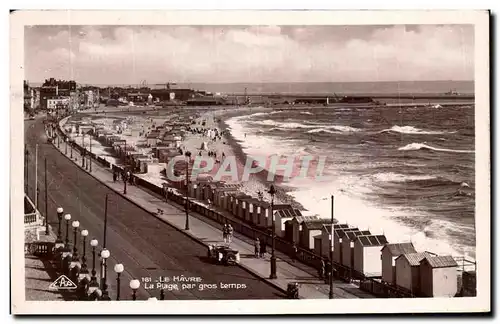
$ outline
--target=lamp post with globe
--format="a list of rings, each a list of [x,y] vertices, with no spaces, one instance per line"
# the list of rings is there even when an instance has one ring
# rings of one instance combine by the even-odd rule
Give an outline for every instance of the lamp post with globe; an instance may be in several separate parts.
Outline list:
[[[65,244],[68,249],[69,247],[69,221],[71,220],[71,216],[70,214],[66,214],[64,217],[66,221],[66,235]]]
[[[96,248],[98,244],[98,240],[97,239],[93,239],[89,242],[92,247],[92,265],[91,278],[89,286],[89,294],[92,294],[92,292],[99,288],[99,283],[97,282],[95,266],[96,262]]]
[[[62,243],[62,235],[61,224],[63,215],[63,211],[64,211],[62,207],[58,207],[56,211],[57,211],[58,223],[58,233],[56,241],[56,243]]]
[[[124,271],[124,267],[123,264],[116,264],[114,267],[114,271],[116,272],[117,276],[116,280],[117,282],[117,295],[116,299],[117,301],[120,300],[120,276],[123,271]]]
[[[108,249],[104,248],[101,252],[102,264],[102,268],[103,270],[101,275],[102,279],[102,295],[103,293],[102,299],[105,300],[109,300],[109,298],[107,288],[107,260],[110,256],[110,253]]]
[[[76,261],[78,260],[77,243],[77,232],[80,225],[79,221],[77,220],[76,220],[72,222],[72,225],[74,233],[73,252],[73,260]]]
[[[86,239],[88,235],[88,230],[85,229],[81,231],[83,251],[82,249],[82,269],[81,273],[88,273],[88,269],[86,262],[87,261],[86,256]]]
[[[135,279],[132,279],[129,284],[129,285],[133,292],[132,297],[132,298],[135,302],[136,298],[136,294],[138,287],[139,289],[140,284],[139,280]]]

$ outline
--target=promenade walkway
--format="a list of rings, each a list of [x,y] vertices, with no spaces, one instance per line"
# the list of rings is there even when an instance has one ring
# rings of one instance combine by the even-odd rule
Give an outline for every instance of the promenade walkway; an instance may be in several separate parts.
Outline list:
[[[269,279],[270,269],[269,254],[264,258],[255,258],[253,243],[241,235],[235,234],[231,246],[239,251],[241,257],[240,266],[266,280],[270,284],[282,290],[286,290],[289,282],[298,282],[300,286],[300,298],[327,299],[330,287],[317,277],[315,270],[298,262],[293,264],[288,256],[277,252],[277,279]],[[195,240],[207,245],[222,241],[222,234],[221,225],[214,222],[190,210],[189,230],[185,232],[185,212],[182,206],[178,206],[174,203],[168,203],[143,189],[132,185],[127,184],[127,199],[142,208],[148,211],[153,215],[184,232]],[[103,167],[99,163],[93,162],[91,175],[119,194],[123,196],[123,189],[124,185],[122,181],[113,182],[111,170]],[[370,294],[362,291],[353,284],[334,281],[334,298],[375,298]],[[81,167],[82,162],[80,154],[73,151],[74,162]],[[64,155],[64,146],[60,145],[59,151]],[[157,215],[158,209],[163,209],[163,214]],[[68,158],[70,153],[68,149]]]

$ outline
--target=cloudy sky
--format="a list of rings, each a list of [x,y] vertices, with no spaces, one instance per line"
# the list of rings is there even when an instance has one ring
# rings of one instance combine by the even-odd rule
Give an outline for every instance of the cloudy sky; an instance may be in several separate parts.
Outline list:
[[[431,25],[409,26],[390,26],[188,26],[31,26],[25,28],[25,64],[26,78],[31,82],[40,82],[49,77],[76,80],[81,83],[98,84],[137,84],[144,80],[151,84],[158,82],[305,82],[431,80],[474,80],[474,33],[473,26],[462,25],[444,26]]]

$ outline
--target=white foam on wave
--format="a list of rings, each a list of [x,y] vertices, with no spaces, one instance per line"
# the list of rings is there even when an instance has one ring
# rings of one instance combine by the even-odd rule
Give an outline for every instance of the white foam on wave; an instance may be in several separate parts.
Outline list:
[[[337,131],[333,131],[325,128],[315,128],[317,129],[312,129],[306,132],[309,133],[325,133],[337,134],[341,133]]]
[[[436,179],[436,177],[435,176],[425,175],[407,175],[390,172],[386,172],[388,173],[379,173],[372,176],[372,177],[375,181],[386,182],[403,182],[410,181],[429,180]]]
[[[428,145],[425,143],[411,143],[399,148],[398,149],[398,150],[403,151],[414,151],[424,149],[426,149],[439,152],[462,153],[475,153],[475,151],[473,150],[457,150],[442,148],[438,148]]]
[[[430,131],[424,130],[411,126],[401,126],[395,125],[389,129],[385,129],[379,132],[394,132],[406,134],[424,134],[433,135],[450,133],[454,133],[455,132],[437,131]]]
[[[334,176],[331,182],[317,182],[311,179],[292,180],[288,185],[298,189],[290,194],[313,214],[317,214],[324,218],[329,218],[331,214],[331,203],[330,196],[334,194],[334,217],[341,223],[345,223],[363,229],[367,229],[373,234],[384,234],[389,242],[398,243],[411,241],[418,251],[430,251],[437,254],[466,255],[471,257],[475,254],[473,248],[453,243],[453,239],[446,231],[454,226],[449,222],[438,220],[434,220],[423,229],[413,229],[397,221],[397,217],[406,216],[414,218],[429,216],[421,214],[417,211],[411,211],[374,205],[360,198],[360,193],[370,187],[369,182],[361,178],[345,176],[338,177]],[[433,237],[428,237],[431,232]]]
[[[251,123],[258,125],[271,126],[288,129],[305,128],[316,128],[319,126],[317,125],[306,125],[301,123],[291,122],[279,122],[271,120],[262,120],[264,121],[259,121],[253,122]]]
[[[306,147],[297,148],[297,142],[293,140],[277,140],[270,137],[263,136],[263,133],[253,134],[245,127],[244,120],[246,120],[247,116],[232,117],[226,121],[232,135],[235,139],[240,141],[240,145],[245,153],[250,156],[266,156],[276,154],[282,156],[296,155],[305,151]],[[273,147],[273,150],[269,150],[269,147]]]
[[[307,112],[300,112],[300,114],[307,115],[314,115],[310,112],[306,111]]]
[[[273,126],[274,128],[291,129],[313,129],[312,131],[308,131],[308,133],[312,133],[324,131],[329,131],[334,130],[340,132],[358,132],[362,130],[354,127],[341,125],[337,125],[317,124],[313,125],[309,124],[305,124],[294,122],[280,122],[272,120],[264,120],[260,121],[253,122],[251,123],[256,125]]]
[[[327,127],[329,128],[340,131],[341,132],[358,132],[362,130],[360,129],[348,126],[335,125]]]
[[[442,225],[449,222],[434,219],[425,229],[413,229],[399,222],[397,218],[403,216],[415,218],[429,216],[413,210],[390,207],[382,204],[376,205],[363,199],[364,195],[373,193],[376,188],[372,184],[374,180],[372,177],[352,176],[345,173],[338,174],[338,168],[327,163],[325,170],[329,175],[327,179],[320,181],[308,178],[294,178],[286,185],[297,189],[289,193],[310,212],[308,213],[317,214],[324,218],[329,218],[331,210],[330,194],[335,195],[335,218],[341,222],[364,229],[368,229],[375,234],[385,234],[390,242],[412,242],[418,251],[429,251],[440,254],[465,255],[472,257],[475,253],[473,247],[455,244],[453,238],[447,233],[447,229],[452,228],[453,224]],[[285,155],[295,154],[301,149],[294,146],[298,143],[277,140],[260,134],[257,136],[249,134],[249,131],[241,121],[245,117],[235,117],[226,121],[234,138],[241,141],[244,152],[250,155],[270,155],[274,154]],[[397,174],[384,176],[379,175],[380,179],[392,179],[399,180],[403,177]],[[429,232],[435,234],[432,238],[428,236]],[[244,133],[248,133],[245,139]]]

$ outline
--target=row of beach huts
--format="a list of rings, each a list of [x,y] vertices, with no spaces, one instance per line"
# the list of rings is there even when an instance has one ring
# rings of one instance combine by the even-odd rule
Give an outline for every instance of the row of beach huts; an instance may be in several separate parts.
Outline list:
[[[298,210],[287,204],[274,204],[273,209],[276,236],[281,238],[317,255],[329,258],[331,242],[333,238],[333,258],[334,264],[341,265],[363,275],[368,278],[372,278],[390,286],[395,286],[406,291],[415,296],[430,297],[452,297],[457,295],[462,287],[462,274],[455,258],[450,255],[438,255],[425,251],[417,251],[412,242],[389,242],[385,236],[345,224],[336,223],[332,226],[330,219],[321,218],[317,215],[305,215],[305,211]],[[267,202],[240,192],[240,186],[206,179],[189,184],[189,196],[199,201],[205,201],[258,228],[272,228],[271,205]],[[468,277],[475,274],[467,273]]]

